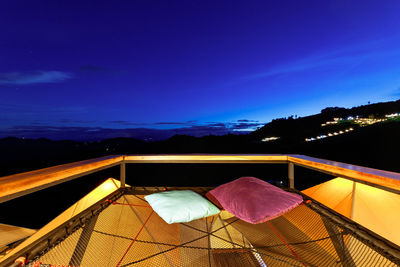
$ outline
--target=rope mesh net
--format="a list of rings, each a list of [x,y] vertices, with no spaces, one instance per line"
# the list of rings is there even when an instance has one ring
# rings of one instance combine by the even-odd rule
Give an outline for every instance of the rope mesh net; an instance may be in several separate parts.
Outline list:
[[[244,222],[224,211],[217,215],[180,224],[166,224],[148,205],[142,195],[124,194],[115,204],[110,205],[84,225],[57,244],[31,261],[27,266],[398,266],[351,234],[311,209],[306,205],[301,205],[282,216],[265,223],[255,225]]]

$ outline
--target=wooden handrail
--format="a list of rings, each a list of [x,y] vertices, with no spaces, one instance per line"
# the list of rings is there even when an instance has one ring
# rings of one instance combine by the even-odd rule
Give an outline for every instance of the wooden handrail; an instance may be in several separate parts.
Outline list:
[[[230,163],[228,164],[237,163],[287,163],[287,155],[273,154],[193,154],[159,155],[129,155],[125,156],[125,162],[128,163],[212,163],[219,164]]]
[[[75,179],[79,177],[117,165],[123,162],[123,156],[107,156],[105,157],[97,158],[88,160],[71,163],[37,170],[23,173],[0,177],[0,203],[43,189],[68,181]]]
[[[349,164],[328,160],[310,157],[302,155],[288,155],[288,162],[292,162],[296,165],[312,169],[320,172],[327,173],[334,176],[338,176],[377,187],[390,191],[397,193],[400,193],[400,173],[386,171],[370,168]]]

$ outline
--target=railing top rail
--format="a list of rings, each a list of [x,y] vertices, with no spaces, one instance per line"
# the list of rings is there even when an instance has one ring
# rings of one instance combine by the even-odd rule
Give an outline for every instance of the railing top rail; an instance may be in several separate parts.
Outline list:
[[[124,160],[128,163],[220,163],[218,164],[225,163],[287,163],[287,155],[279,154],[154,154],[152,155],[126,155]]]
[[[301,166],[315,170],[333,175],[351,179],[357,181],[364,182],[368,184],[381,186],[381,187],[385,188],[394,189],[392,191],[400,192],[400,173],[393,172],[376,169],[365,167],[349,164],[328,160],[301,155],[288,155],[288,161],[300,166]]]
[[[118,164],[123,161],[123,156],[109,156],[87,160],[41,169],[23,173],[0,177],[0,203],[55,185],[107,168]]]
[[[266,154],[162,154],[157,154],[155,155],[128,155],[124,156],[120,155],[110,156],[72,163],[33,171],[29,172],[0,177],[0,203],[33,192],[98,171],[107,168],[123,163],[227,163],[290,163],[333,175],[377,185],[399,191],[400,193],[400,173],[390,172],[348,164],[327,160],[300,155]]]

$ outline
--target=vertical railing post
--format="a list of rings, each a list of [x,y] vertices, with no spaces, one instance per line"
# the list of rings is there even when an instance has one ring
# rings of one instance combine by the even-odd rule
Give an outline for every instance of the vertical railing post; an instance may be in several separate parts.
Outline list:
[[[123,161],[120,165],[120,181],[121,187],[125,187],[126,173],[126,165],[125,167],[126,163],[124,162]]]
[[[351,210],[350,219],[353,219],[354,215],[355,200],[356,186],[357,183],[354,181],[353,180],[352,195]]]
[[[290,162],[288,164],[288,174],[289,184],[289,188],[294,189],[294,164]]]

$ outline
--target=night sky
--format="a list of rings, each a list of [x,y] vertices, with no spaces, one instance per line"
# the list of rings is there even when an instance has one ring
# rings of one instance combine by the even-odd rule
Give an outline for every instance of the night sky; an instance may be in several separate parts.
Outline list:
[[[147,128],[164,129],[183,128],[195,131],[239,130],[252,129],[274,119],[292,115],[303,116],[313,114],[328,106],[348,107],[398,99],[400,95],[400,1],[323,1],[319,0],[267,1],[149,1],[32,1],[2,0],[0,7],[0,137],[9,135],[46,136],[48,131],[98,131],[106,129]]]

